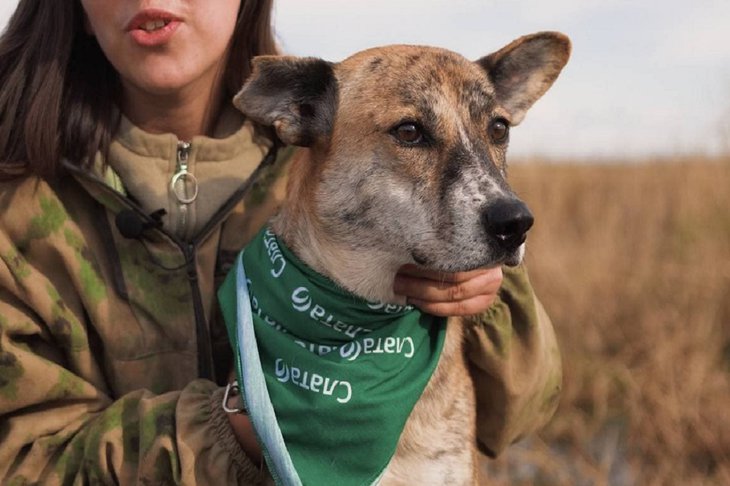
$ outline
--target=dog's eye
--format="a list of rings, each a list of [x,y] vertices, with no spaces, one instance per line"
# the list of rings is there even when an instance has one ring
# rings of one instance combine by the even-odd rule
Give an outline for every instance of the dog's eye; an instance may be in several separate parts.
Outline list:
[[[415,123],[406,122],[397,126],[393,131],[394,136],[401,142],[411,145],[415,145],[421,143],[424,139],[421,129]]]
[[[509,127],[508,123],[505,119],[499,118],[491,122],[489,129],[489,134],[492,139],[495,143],[504,143],[508,139],[509,133]]]

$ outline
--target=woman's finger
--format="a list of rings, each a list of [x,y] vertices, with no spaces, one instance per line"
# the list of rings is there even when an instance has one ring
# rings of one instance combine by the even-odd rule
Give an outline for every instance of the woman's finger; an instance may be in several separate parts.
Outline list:
[[[408,299],[409,304],[412,304],[428,314],[444,317],[458,316],[461,317],[479,314],[485,312],[493,303],[496,298],[496,294],[490,295],[481,295],[465,300],[454,302],[435,302],[423,301],[416,299]]]
[[[465,272],[461,274],[469,274],[469,278],[464,279],[457,277],[451,279],[437,280],[410,274],[400,273],[396,276],[394,284],[394,292],[398,295],[404,295],[410,300],[415,299],[426,302],[455,302],[462,301],[483,295],[496,294],[502,282],[503,275],[500,266],[489,269],[482,269],[469,272]],[[444,274],[453,276],[457,274]]]
[[[412,264],[408,264],[402,266],[399,270],[398,274],[412,277],[419,277],[442,282],[464,282],[493,269],[481,268],[464,272],[445,272],[426,269]]]

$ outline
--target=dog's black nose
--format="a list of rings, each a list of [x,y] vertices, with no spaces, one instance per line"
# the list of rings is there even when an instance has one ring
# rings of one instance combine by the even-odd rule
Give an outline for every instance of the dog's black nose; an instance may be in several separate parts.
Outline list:
[[[482,222],[488,234],[495,238],[498,243],[504,250],[513,251],[517,249],[526,239],[526,234],[533,224],[534,220],[533,216],[526,205],[520,200],[515,198],[499,200],[489,205],[482,214]]]

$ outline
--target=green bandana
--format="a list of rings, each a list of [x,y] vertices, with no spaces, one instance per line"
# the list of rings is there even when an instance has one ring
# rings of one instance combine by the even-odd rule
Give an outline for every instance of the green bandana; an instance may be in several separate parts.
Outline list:
[[[287,249],[269,229],[263,229],[243,251],[234,270],[230,272],[218,295],[236,358],[239,381],[242,385],[247,409],[262,446],[269,468],[278,484],[306,484],[370,485],[378,480],[394,453],[405,423],[436,367],[444,341],[446,320],[425,314],[411,307],[368,302],[346,291],[308,267]],[[248,335],[242,327],[254,329]],[[252,314],[253,320],[242,314]]]

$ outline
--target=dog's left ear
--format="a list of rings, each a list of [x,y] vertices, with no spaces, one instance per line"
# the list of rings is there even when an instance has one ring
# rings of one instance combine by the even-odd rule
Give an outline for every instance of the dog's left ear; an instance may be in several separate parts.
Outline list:
[[[300,58],[289,56],[260,56],[253,59],[251,75],[233,101],[234,105],[255,122],[274,128],[279,138],[285,143],[300,146],[310,146],[328,136],[331,131],[337,100],[337,84],[333,68],[333,64],[317,58]]]
[[[519,38],[498,51],[480,59],[476,62],[485,69],[496,90],[497,102],[506,109],[510,116],[510,124],[515,125],[522,121],[526,112],[551,86],[569,59],[571,48],[570,41],[567,36],[557,32],[541,32]]]

